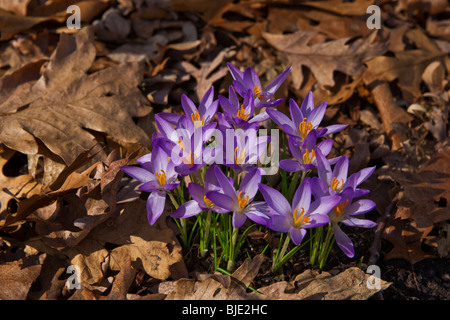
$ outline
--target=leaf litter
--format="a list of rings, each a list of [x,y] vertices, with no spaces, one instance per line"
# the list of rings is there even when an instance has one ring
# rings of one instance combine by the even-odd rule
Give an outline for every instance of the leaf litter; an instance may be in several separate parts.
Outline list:
[[[276,5],[266,1],[175,1],[160,3],[149,1],[84,1],[78,3],[83,9],[82,30],[69,30],[64,26],[68,15],[66,1],[0,1],[0,183],[0,299],[283,299],[373,299],[378,297],[406,299],[448,299],[448,224],[450,220],[448,171],[449,135],[448,119],[450,52],[446,1],[387,2],[381,5],[383,26],[380,31],[368,30],[366,8],[375,1],[310,1],[295,5],[282,0]],[[351,261],[339,255],[321,272],[311,267],[305,256],[290,259],[282,276],[268,272],[266,256],[260,254],[265,245],[273,243],[273,234],[255,232],[246,242],[237,270],[231,275],[212,272],[208,259],[199,259],[196,247],[187,252],[181,248],[176,227],[168,218],[151,227],[146,221],[145,202],[136,191],[138,186],[120,173],[118,166],[135,163],[138,157],[151,151],[150,138],[155,129],[153,113],[168,110],[181,114],[180,98],[184,92],[197,102],[212,84],[225,93],[231,81],[226,72],[227,61],[242,67],[251,64],[267,84],[277,71],[291,65],[295,68],[280,91],[300,101],[312,88],[315,101],[329,101],[326,119],[350,125],[349,129],[335,136],[334,154],[349,154],[351,172],[369,164],[377,166],[376,173],[365,183],[378,207],[370,215],[382,223],[376,238],[371,230],[349,235],[361,245],[361,254]],[[369,275],[365,271],[369,259],[382,267],[382,289],[370,290],[364,285]],[[67,288],[67,268],[75,264],[81,271],[81,290]],[[376,258],[368,249],[378,247]],[[285,102],[278,110],[288,112]]]

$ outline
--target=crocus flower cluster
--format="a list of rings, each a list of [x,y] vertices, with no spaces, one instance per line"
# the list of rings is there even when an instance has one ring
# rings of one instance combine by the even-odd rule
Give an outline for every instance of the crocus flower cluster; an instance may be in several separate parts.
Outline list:
[[[284,100],[275,98],[276,92],[292,70],[288,67],[264,88],[255,70],[250,67],[242,71],[229,63],[228,67],[233,79],[232,84],[228,89],[228,96],[219,95],[215,100],[213,86],[208,90],[197,106],[186,94],[181,97],[181,104],[184,114],[160,113],[154,117],[158,131],[152,136],[152,152],[138,159],[139,166],[122,166],[121,170],[142,183],[139,189],[149,193],[147,204],[148,221],[152,226],[164,212],[168,193],[176,209],[169,214],[176,219],[186,219],[207,211],[222,215],[230,214],[233,228],[238,229],[249,219],[276,232],[288,233],[295,245],[301,244],[308,229],[328,225],[332,227],[337,244],[350,258],[355,254],[352,243],[339,225],[372,228],[376,223],[355,217],[373,209],[375,205],[371,200],[359,199],[369,191],[357,187],[372,174],[375,168],[367,168],[348,176],[348,156],[343,156],[327,159],[332,149],[330,135],[344,129],[346,125],[333,125],[321,127],[326,108],[326,102],[314,107],[312,92],[308,93],[300,106],[291,98],[289,102],[290,117],[275,109]],[[263,183],[262,178],[265,172],[257,163],[272,142],[270,136],[256,136],[261,123],[270,119],[287,135],[291,158],[279,161],[279,167],[291,175],[303,173],[292,198]],[[306,177],[306,173],[317,173],[316,177]],[[181,190],[186,187],[188,193]]]

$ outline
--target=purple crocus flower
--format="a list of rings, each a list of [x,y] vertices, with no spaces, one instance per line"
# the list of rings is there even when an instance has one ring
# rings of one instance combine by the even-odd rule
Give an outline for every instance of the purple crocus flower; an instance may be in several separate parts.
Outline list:
[[[279,164],[282,169],[288,172],[295,172],[303,170],[311,170],[317,168],[316,153],[318,149],[324,156],[328,155],[332,148],[332,139],[327,139],[317,144],[317,131],[313,129],[306,137],[303,143],[299,143],[297,139],[293,137],[289,137],[288,144],[291,152],[295,160],[289,159],[282,159]],[[328,160],[330,164],[334,164],[338,161],[340,157],[336,157]]]
[[[227,210],[217,206],[209,199],[207,198],[206,194],[211,191],[215,191],[222,192],[222,189],[216,176],[215,170],[216,164],[212,164],[207,170],[205,174],[204,187],[196,183],[192,182],[189,183],[188,188],[189,193],[193,199],[188,201],[183,204],[176,210],[171,214],[172,217],[177,218],[187,218],[196,215],[202,211],[206,211],[210,210],[214,211],[218,213],[227,213]]]
[[[175,166],[173,162],[169,161],[169,156],[160,146],[155,145],[151,154],[148,154],[142,157],[137,160],[141,167],[129,166],[119,168],[124,172],[135,179],[143,183],[139,188],[142,191],[150,192],[147,202],[147,215],[150,225],[153,225],[161,215],[165,206],[166,196],[166,192],[174,189],[179,185],[178,174],[174,169]]]
[[[248,91],[250,91],[254,100],[254,107],[257,108],[268,107],[268,108],[277,106],[282,103],[283,99],[272,100],[272,99],[276,92],[288,75],[291,69],[291,66],[285,70],[272,81],[266,88],[262,89],[260,80],[257,74],[253,68],[249,67],[243,72],[242,72],[230,63],[226,63],[234,80],[233,85],[236,90],[241,97],[245,97]]]
[[[330,221],[327,216],[328,212],[339,202],[340,196],[327,196],[319,198],[311,203],[311,183],[310,178],[305,178],[303,182],[297,190],[293,198],[292,207],[287,200],[279,191],[261,183],[259,185],[259,189],[267,203],[277,214],[272,215],[266,226],[271,229],[278,232],[289,232],[294,244],[299,245],[302,241],[306,233],[305,229],[318,227],[326,224]]]
[[[355,254],[353,244],[349,237],[343,232],[339,225],[341,222],[345,225],[352,227],[373,228],[378,224],[370,220],[357,218],[355,216],[369,212],[374,209],[376,205],[373,201],[366,199],[362,199],[353,201],[354,195],[354,189],[351,187],[347,187],[342,193],[340,202],[329,212],[328,216],[331,223],[332,223],[334,235],[338,246],[348,257],[352,258]]]
[[[232,86],[229,86],[229,98],[224,97],[226,96],[219,95],[219,101],[225,113],[219,115],[219,117],[223,117],[229,124],[235,127],[243,127],[250,123],[258,122],[267,120],[269,117],[265,111],[255,116],[254,115],[254,100],[251,91],[247,91],[244,97],[243,103],[241,104]],[[223,120],[221,118],[220,124]]]
[[[228,212],[233,212],[232,222],[233,228],[240,228],[245,222],[247,218],[249,218],[258,224],[265,225],[269,217],[270,210],[265,202],[252,202],[257,192],[259,184],[261,180],[261,172],[256,168],[245,175],[237,191],[236,190],[232,183],[217,166],[214,171],[221,186],[223,192],[214,191],[206,193],[206,197],[212,201],[215,205],[224,209]]]
[[[355,188],[360,184],[370,177],[376,168],[375,166],[362,169],[349,177],[347,177],[348,174],[349,158],[345,155],[339,158],[332,171],[331,168],[330,163],[320,151],[317,151],[316,154],[318,174],[318,177],[314,177],[313,190],[314,197],[320,197],[326,195],[333,195],[338,194],[351,185],[354,190],[354,197],[359,197],[368,193],[368,190]]]
[[[185,176],[196,171],[211,160],[207,158],[208,154],[204,154],[204,143],[212,136],[215,127],[218,123],[212,123],[202,127],[196,127],[185,115],[180,118],[176,129],[167,121],[162,118],[156,118],[156,123],[160,133],[152,135],[152,144],[156,143],[168,153],[175,165],[175,169],[180,175]]]
[[[345,128],[348,125],[331,125],[325,128],[318,129],[319,126],[324,116],[327,105],[327,102],[323,102],[316,107],[314,107],[312,92],[309,92],[306,96],[300,108],[294,100],[290,98],[289,105],[291,119],[281,112],[273,109],[268,109],[267,112],[272,120],[282,128],[284,132],[290,136],[295,137],[300,141],[304,141],[307,135],[313,130],[317,130],[317,138],[337,132]]]
[[[214,99],[214,88],[212,85],[209,90],[205,94],[201,100],[198,109],[194,103],[187,95],[183,94],[181,98],[181,104],[185,114],[195,127],[203,127],[209,124],[216,114],[218,109],[219,101]],[[174,125],[177,125],[182,115],[177,114],[173,113],[159,113],[158,116],[159,117]]]

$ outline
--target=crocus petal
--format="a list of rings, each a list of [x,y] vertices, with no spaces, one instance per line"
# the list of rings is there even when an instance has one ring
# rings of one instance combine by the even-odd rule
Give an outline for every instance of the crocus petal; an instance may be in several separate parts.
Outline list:
[[[347,156],[345,154],[336,164],[333,170],[333,177],[335,177],[337,181],[341,180],[342,179],[344,183],[347,181],[348,168],[349,164],[349,160]]]
[[[279,98],[281,99],[277,99],[271,100],[268,102],[263,103],[256,107],[261,108],[263,107],[268,108],[273,108],[281,104],[284,100],[285,99]]]
[[[291,229],[289,230],[291,238],[294,244],[297,245],[301,244],[302,241],[305,236],[307,231],[304,229],[289,228]]]
[[[340,249],[351,259],[354,255],[354,249],[353,244],[350,239],[341,229],[337,224],[338,223],[333,223],[334,237],[335,235],[336,242]]]
[[[224,110],[227,113],[234,116],[236,115],[238,111],[238,107],[234,105],[225,97],[221,95],[220,94],[218,98],[221,106]]]
[[[192,198],[193,199],[199,203],[203,203],[204,201],[204,196],[206,196],[207,191],[200,185],[196,183],[190,182],[188,186],[188,191]]]
[[[311,179],[309,178],[305,178],[303,182],[299,187],[295,193],[293,199],[292,204],[292,208],[295,209],[299,209],[300,212],[303,207],[305,213],[309,212],[311,201]]]
[[[312,177],[311,180],[311,187],[312,193],[315,199],[317,199],[324,196],[329,195],[329,191],[327,185],[326,187],[322,180],[317,177]]]
[[[216,206],[228,210],[227,212],[232,211],[234,211],[235,207],[237,204],[230,196],[220,193],[216,191],[210,191],[212,192],[207,192],[206,197],[212,201]]]
[[[215,167],[214,171],[216,174],[217,179],[223,191],[227,196],[231,197],[233,201],[237,201],[236,191],[233,185],[230,181],[225,175],[220,168],[221,167]]]
[[[272,109],[267,109],[266,111],[274,122],[285,130],[285,127],[289,127],[291,130],[291,132],[296,132],[296,129],[294,124],[291,119],[290,120],[287,116],[280,112],[276,110]]]
[[[177,182],[165,184],[163,187],[163,190],[168,191],[175,189],[180,183],[180,181],[175,181]]]
[[[171,217],[176,218],[188,218],[197,214],[201,212],[202,210],[199,206],[197,202],[195,200],[191,200],[189,201],[188,201],[183,204],[171,214]]]
[[[258,186],[264,198],[267,203],[273,210],[282,215],[290,216],[292,212],[292,208],[287,200],[279,191],[261,183]]]
[[[152,192],[157,190],[161,190],[161,186],[159,182],[157,180],[153,180],[145,183],[139,187],[139,190],[146,192]]]
[[[263,112],[251,118],[248,122],[251,123],[256,122],[260,122],[265,121],[270,118],[266,111]]]
[[[316,228],[325,225],[329,223],[329,219],[327,215],[317,214],[312,214],[308,216],[311,219],[302,227],[305,228]]]
[[[204,114],[205,118],[205,123],[206,123],[210,122],[217,112],[218,110],[219,102],[220,101],[216,100],[212,102],[206,110]]]
[[[166,197],[166,193],[162,191],[155,191],[150,194],[148,198],[146,208],[147,206],[147,217],[150,225],[153,225],[161,215],[164,209],[165,205]]]
[[[160,114],[156,114],[155,117],[155,123],[159,131],[166,137],[172,140],[174,139],[174,136],[176,136],[176,132],[172,125],[162,117],[161,116]]]
[[[346,128],[349,125],[344,125],[338,124],[336,125],[331,125],[324,128],[325,130],[321,135],[321,136],[335,133],[340,131]]]
[[[314,109],[313,95],[311,91],[309,91],[307,95],[305,97],[301,105],[301,108],[300,108],[304,117],[309,117],[309,116]]]
[[[312,110],[307,120],[312,124],[313,128],[317,128],[320,124],[325,114],[326,109],[327,105],[327,102],[324,102],[320,104]]]
[[[300,171],[302,170],[302,166],[301,168],[300,165],[298,161],[289,159],[284,159],[279,162],[279,164],[280,168],[288,172],[295,172]]]
[[[348,218],[342,221],[345,225],[353,227],[372,228],[378,225],[377,224],[377,223],[370,220],[351,217],[352,218]]]
[[[332,139],[327,139],[317,144],[316,149],[319,149],[324,156],[327,156],[330,152],[332,148],[333,144],[333,143]],[[330,161],[329,159],[328,161]]]
[[[239,191],[243,191],[244,194],[250,198],[248,199],[253,199],[256,194],[258,190],[258,185],[261,181],[261,176],[260,171],[255,168],[245,175],[245,177],[243,178],[239,188]]]
[[[181,99],[181,104],[186,116],[191,117],[191,114],[195,114],[198,111],[195,105],[191,99],[185,94],[182,94]]]
[[[214,88],[215,87],[211,86],[204,95],[201,100],[199,104],[198,111],[200,115],[205,115],[208,108],[212,103],[214,99]]]
[[[120,167],[120,170],[124,172],[133,178],[141,182],[145,183],[149,181],[156,180],[156,176],[152,173],[144,169],[139,167],[130,166],[126,166],[124,167]]]
[[[371,200],[367,199],[364,199],[353,202],[347,209],[350,215],[356,215],[365,213],[369,212],[375,208],[376,204],[376,203]]]
[[[293,121],[297,128],[303,120],[304,117],[298,105],[295,101],[295,100],[291,98],[289,101],[289,108],[292,120],[294,120]]]
[[[330,211],[333,208],[338,204],[340,200],[340,196],[324,196],[319,198],[311,204],[310,209],[310,213],[313,214],[327,215]]]
[[[261,84],[258,76],[254,69],[250,67],[248,67],[244,72],[244,76],[243,78],[245,85],[247,88],[248,89],[252,89],[257,85],[261,87]]]
[[[288,232],[292,225],[291,223],[292,221],[290,217],[286,215],[280,215],[276,214],[278,215],[272,215],[269,220],[268,222],[267,220],[266,226],[270,229],[277,232]]]
[[[372,175],[376,168],[376,166],[371,167],[365,168],[361,170],[357,173],[358,175],[358,177],[356,185],[358,185],[365,181],[367,179]]]
[[[230,63],[227,63],[227,66],[234,80],[242,81],[243,79],[243,72],[240,71],[240,70]]]
[[[272,97],[284,81],[289,74],[292,68],[293,67],[289,67],[285,70],[273,80],[266,87],[263,91],[265,97]]]
[[[162,112],[157,114],[159,117],[173,125],[176,125],[180,119],[181,117],[181,115],[179,114],[166,112]]]
[[[245,222],[247,218],[247,216],[241,213],[234,212],[232,218],[232,224],[234,228],[240,228]]]
[[[321,152],[320,150],[316,150],[316,159],[318,171],[318,175],[321,181],[328,187],[331,182],[332,176],[331,166],[325,157]]]

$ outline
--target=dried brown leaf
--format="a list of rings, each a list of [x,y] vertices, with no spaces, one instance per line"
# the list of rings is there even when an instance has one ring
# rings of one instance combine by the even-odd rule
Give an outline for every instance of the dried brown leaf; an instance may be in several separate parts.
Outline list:
[[[310,69],[318,83],[323,86],[329,86],[333,87],[335,84],[333,73],[337,71],[353,76],[357,76],[362,74],[366,70],[363,64],[366,61],[385,52],[387,47],[387,38],[380,41],[375,41],[377,34],[374,32],[364,38],[356,40],[348,45],[349,38],[345,38],[326,42],[309,45],[310,39],[316,34],[312,32],[298,31],[291,34],[284,35],[263,33],[263,37],[273,46],[278,50],[285,54],[289,63],[293,68],[292,73],[293,85],[295,89],[299,89],[303,81],[302,65]]]
[[[2,128],[0,140],[9,147],[27,154],[34,154],[38,152],[36,139],[41,140],[49,150],[58,156],[67,164],[72,163],[79,154],[96,144],[94,136],[85,129],[106,133],[123,142],[150,145],[150,140],[143,130],[134,124],[133,118],[147,115],[151,110],[137,87],[142,73],[142,65],[134,63],[112,67],[90,74],[86,74],[95,58],[95,50],[91,29],[85,27],[75,35],[62,34],[59,43],[43,73],[36,82],[20,76],[24,73],[20,69],[10,75],[0,78],[0,124]],[[12,78],[16,81],[12,90],[5,90],[11,87],[10,82]],[[117,78],[117,73],[122,76]]]

